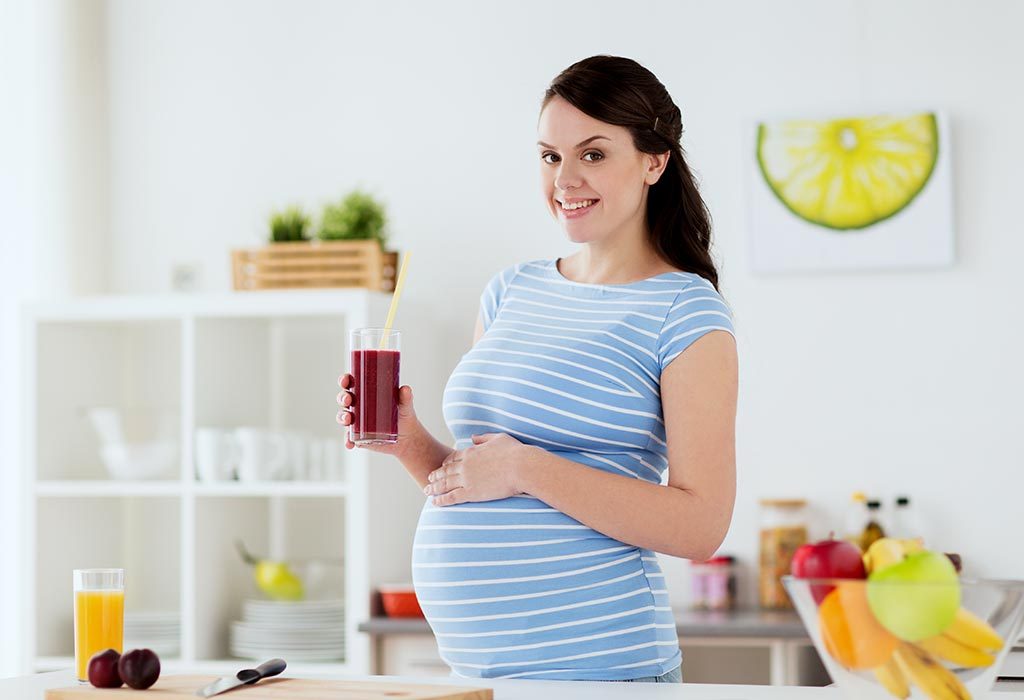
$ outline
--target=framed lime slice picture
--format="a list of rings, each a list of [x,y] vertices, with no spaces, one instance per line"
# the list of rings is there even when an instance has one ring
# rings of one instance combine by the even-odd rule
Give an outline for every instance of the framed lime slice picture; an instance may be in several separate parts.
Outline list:
[[[939,157],[939,131],[935,113],[928,112],[899,116],[886,115],[823,120],[797,119],[757,124],[756,159],[765,184],[785,208],[804,221],[838,232],[864,230],[894,216],[910,205],[930,181]]]
[[[898,111],[798,114],[753,117],[744,124],[748,221],[751,271],[761,273],[888,270],[945,267],[955,263],[953,175],[950,118],[942,110],[926,108]]]

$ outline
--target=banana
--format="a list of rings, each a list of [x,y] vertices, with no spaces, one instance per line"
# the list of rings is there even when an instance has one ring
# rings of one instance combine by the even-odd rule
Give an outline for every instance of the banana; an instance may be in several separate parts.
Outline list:
[[[909,685],[906,677],[900,669],[893,656],[886,663],[878,667],[873,670],[874,674],[880,683],[895,697],[904,700],[909,697],[910,693]]]
[[[969,611],[961,607],[959,608],[953,621],[949,627],[943,631],[944,635],[965,646],[992,652],[997,652],[1004,646],[1004,640],[989,624]]]
[[[883,537],[873,542],[862,556],[867,573],[881,570],[889,566],[903,561],[907,553],[901,540]]]
[[[909,643],[899,645],[894,655],[897,664],[902,673],[924,692],[926,696],[932,700],[971,700],[971,694],[956,675],[947,669],[930,655]]]
[[[917,642],[917,645],[927,652],[938,658],[948,661],[961,668],[974,668],[990,666],[996,658],[987,652],[975,647],[966,645],[944,634],[935,637]]]
[[[899,540],[899,541],[903,547],[905,555],[914,553],[920,551],[924,551],[924,541],[922,537],[916,537],[914,538],[908,538]]]

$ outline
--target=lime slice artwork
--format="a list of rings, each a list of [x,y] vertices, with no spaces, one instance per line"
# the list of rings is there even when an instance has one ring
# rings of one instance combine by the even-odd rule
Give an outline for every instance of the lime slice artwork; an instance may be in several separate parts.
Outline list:
[[[888,115],[824,120],[797,119],[758,123],[756,150],[759,169],[768,187],[788,210],[805,221],[839,232],[861,230],[894,216],[908,206],[923,189],[933,174],[939,153],[939,132],[934,112],[899,116]]]

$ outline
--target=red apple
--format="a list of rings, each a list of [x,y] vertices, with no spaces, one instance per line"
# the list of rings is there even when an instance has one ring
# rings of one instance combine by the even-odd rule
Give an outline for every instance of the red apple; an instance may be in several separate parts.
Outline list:
[[[831,538],[814,543],[804,544],[795,551],[791,564],[791,571],[794,577],[806,579],[831,578],[865,579],[867,575],[863,562],[861,551],[858,547],[846,541]],[[819,605],[835,586],[828,585],[811,585],[812,596]]]

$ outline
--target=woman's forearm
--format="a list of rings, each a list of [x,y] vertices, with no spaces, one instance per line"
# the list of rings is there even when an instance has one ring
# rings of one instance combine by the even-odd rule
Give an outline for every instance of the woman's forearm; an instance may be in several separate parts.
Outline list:
[[[529,457],[519,464],[517,474],[518,488],[595,530],[622,542],[669,555],[699,560],[712,556],[725,536],[731,516],[731,509],[704,500],[686,489],[650,483],[642,480],[614,474],[556,456],[541,448],[531,447],[527,453]]]
[[[403,466],[422,489],[428,482],[428,475],[440,466],[447,456],[451,454],[454,450],[435,439],[423,425],[419,423],[408,448],[398,457]]]

